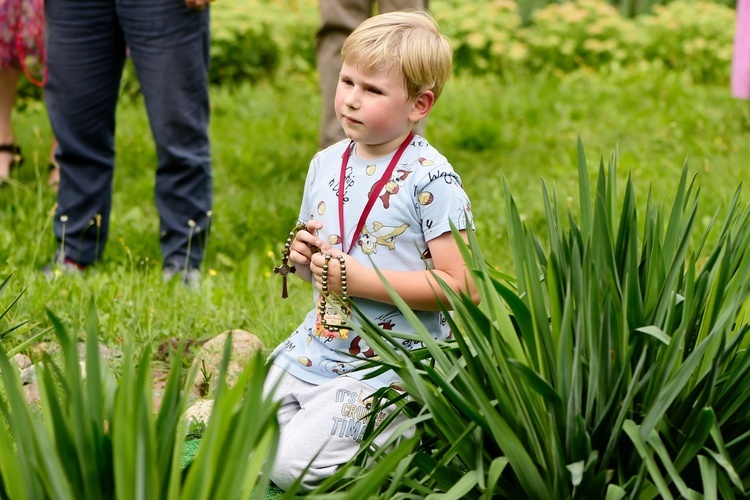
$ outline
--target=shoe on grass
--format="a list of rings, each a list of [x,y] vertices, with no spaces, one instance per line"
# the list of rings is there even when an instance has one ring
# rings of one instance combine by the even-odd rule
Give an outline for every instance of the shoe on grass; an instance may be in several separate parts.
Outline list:
[[[50,263],[45,266],[42,270],[43,275],[49,280],[51,280],[64,274],[77,274],[82,276],[88,265],[78,263],[72,260],[67,258],[60,260],[56,258]]]
[[[162,271],[162,281],[166,283],[170,282],[177,277],[181,280],[186,287],[193,289],[199,288],[201,275],[199,270],[189,265],[185,266],[173,261],[169,261],[164,264]]]

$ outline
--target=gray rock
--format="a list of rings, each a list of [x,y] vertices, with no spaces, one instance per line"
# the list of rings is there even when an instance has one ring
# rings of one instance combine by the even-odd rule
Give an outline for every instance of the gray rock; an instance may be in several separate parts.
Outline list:
[[[204,343],[193,362],[199,366],[194,383],[195,387],[199,389],[203,395],[210,394],[216,386],[216,381],[219,376],[225,343],[230,331],[232,335],[232,347],[226,375],[227,382],[230,386],[234,384],[249,360],[257,353],[265,348],[263,342],[254,334],[241,330],[230,330],[222,333]]]

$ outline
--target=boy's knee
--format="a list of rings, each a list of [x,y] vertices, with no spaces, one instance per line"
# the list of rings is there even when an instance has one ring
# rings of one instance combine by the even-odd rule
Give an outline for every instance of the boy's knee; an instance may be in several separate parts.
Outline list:
[[[313,435],[308,441],[300,434],[295,434],[295,438],[290,438],[289,434],[282,431],[277,452],[271,474],[271,479],[277,486],[286,491],[290,489],[301,476],[300,492],[307,492],[313,489],[321,482],[334,474],[340,465],[350,460],[357,450],[335,450],[330,447],[330,441],[322,445]]]
[[[272,471],[270,477],[274,484],[285,491],[290,490],[299,478],[303,476],[298,492],[308,492],[315,488],[320,482],[334,474],[338,467],[326,467],[320,468],[301,463],[299,457],[285,457],[282,453],[278,454]]]

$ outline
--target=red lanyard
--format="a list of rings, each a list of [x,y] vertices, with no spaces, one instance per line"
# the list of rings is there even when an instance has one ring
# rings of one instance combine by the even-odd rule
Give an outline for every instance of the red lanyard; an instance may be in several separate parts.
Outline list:
[[[411,131],[397,150],[379,181],[372,189],[367,203],[360,217],[355,230],[348,251],[344,246],[344,193],[346,177],[346,171],[349,159],[354,146],[354,141],[350,142],[342,157],[338,197],[338,210],[341,240],[342,249],[345,253],[349,253],[354,246],[374,205],[375,201],[379,196],[381,191],[389,180],[396,165],[414,136]]]

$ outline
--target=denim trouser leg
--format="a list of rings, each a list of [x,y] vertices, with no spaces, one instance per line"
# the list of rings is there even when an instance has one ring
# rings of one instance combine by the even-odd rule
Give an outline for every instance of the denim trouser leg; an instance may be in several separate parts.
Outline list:
[[[158,160],[155,185],[155,196],[160,218],[160,241],[164,261],[198,268],[203,258],[212,206],[212,180],[210,150],[208,132],[209,108],[208,81],[209,49],[209,10],[200,11],[187,9],[183,0],[120,0],[118,4],[118,15],[143,93],[150,124],[156,144]]]
[[[109,219],[114,151],[114,118],[126,43],[130,50],[143,93],[159,161],[156,177],[156,203],[160,216],[162,254],[165,261],[174,260],[198,268],[202,259],[212,199],[211,167],[208,134],[208,53],[209,47],[208,10],[200,12],[187,9],[182,0],[47,0],[49,78],[46,97],[53,129],[60,142],[61,179],[54,233],[64,245],[65,256],[81,263],[89,263],[99,259],[107,236]]]
[[[112,0],[47,0],[45,7],[47,18],[48,81],[44,93],[52,128],[59,142],[57,157],[61,170],[57,210],[54,222],[54,232],[66,257],[85,264],[98,260],[106,243],[111,205],[114,149],[115,112],[121,73],[125,55],[125,48]]]

